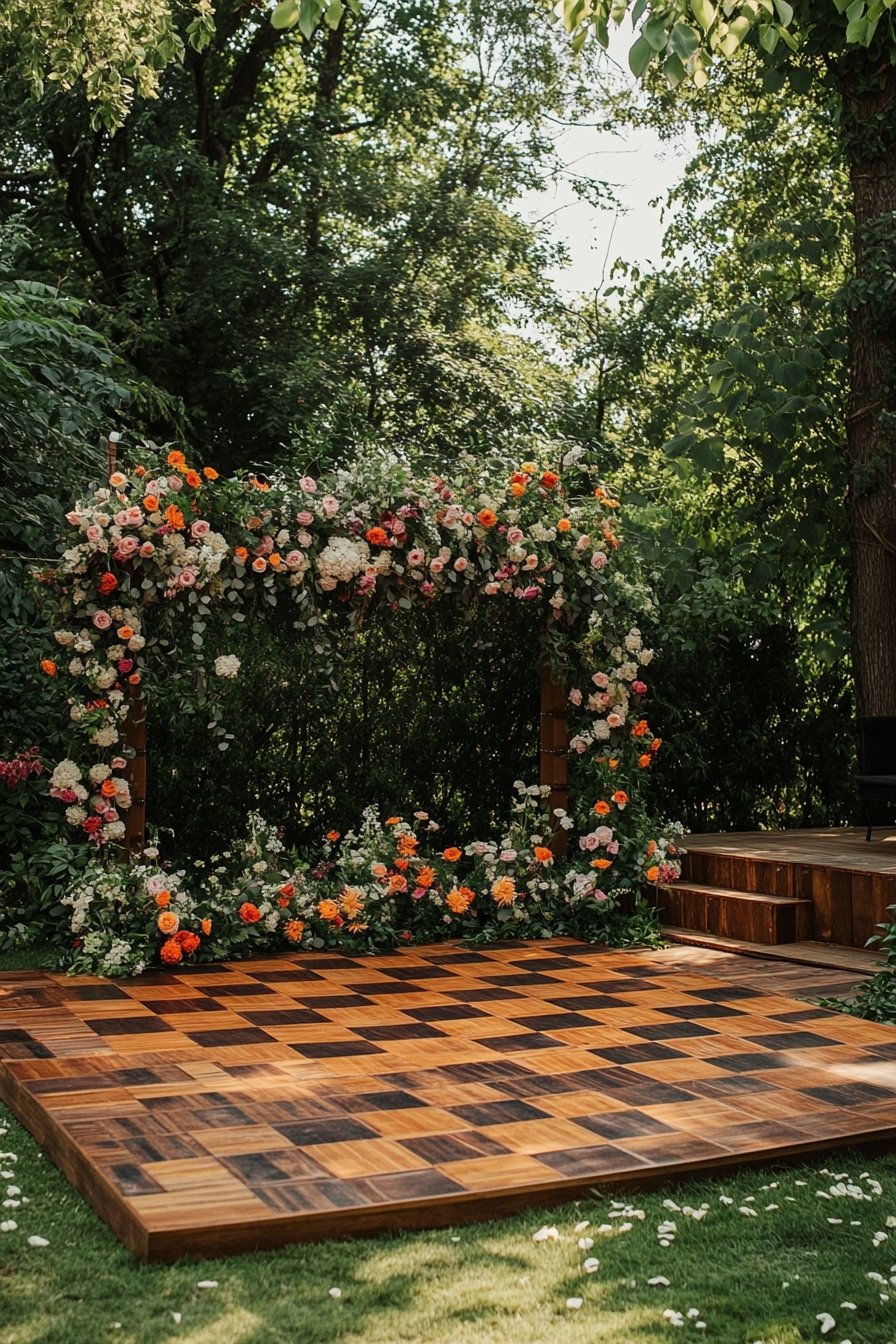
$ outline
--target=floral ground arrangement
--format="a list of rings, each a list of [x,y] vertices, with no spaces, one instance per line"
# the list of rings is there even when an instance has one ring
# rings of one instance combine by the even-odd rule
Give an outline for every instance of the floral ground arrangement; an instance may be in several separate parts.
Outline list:
[[[644,714],[650,651],[636,622],[651,606],[635,572],[621,564],[617,500],[574,455],[564,462],[578,493],[550,465],[467,462],[467,476],[418,478],[395,461],[375,460],[328,478],[222,480],[212,468],[192,468],[181,451],[144,450],[66,516],[70,530],[57,568],[44,576],[55,649],[40,665],[48,678],[66,682],[73,736],[70,753],[49,776],[49,792],[62,806],[70,840],[95,854],[68,895],[74,969],[117,975],[287,946],[374,948],[447,938],[573,935],[629,942],[653,927],[637,897],[646,884],[672,882],[679,874],[680,827],[647,816],[638,789],[661,747]],[[534,636],[568,698],[572,787],[568,807],[549,806],[548,788],[519,782],[509,821],[499,837],[457,845],[424,810],[382,819],[371,810],[344,836],[331,831],[312,860],[287,854],[275,830],[255,815],[244,840],[210,860],[175,870],[153,845],[133,844],[133,723],[185,698],[202,707],[223,751],[227,749],[226,690],[241,668],[226,642],[235,624],[281,618],[297,645],[298,676],[337,681],[341,643],[376,601],[395,613],[449,598],[459,607],[459,625],[487,621],[489,603],[510,600],[541,612]],[[127,836],[132,863],[121,862]]]

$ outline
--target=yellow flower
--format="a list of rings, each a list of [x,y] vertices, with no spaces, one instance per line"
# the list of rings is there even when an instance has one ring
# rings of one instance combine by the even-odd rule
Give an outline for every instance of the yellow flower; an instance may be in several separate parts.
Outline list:
[[[492,883],[491,893],[497,905],[506,907],[512,905],[518,895],[512,878],[504,876],[497,879]]]

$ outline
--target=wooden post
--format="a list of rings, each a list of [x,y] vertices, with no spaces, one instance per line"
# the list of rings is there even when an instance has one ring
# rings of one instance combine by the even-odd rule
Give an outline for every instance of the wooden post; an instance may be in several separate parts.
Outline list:
[[[540,783],[549,787],[548,803],[552,816],[555,808],[568,808],[568,750],[566,689],[562,682],[555,681],[549,661],[544,662],[540,674]],[[567,831],[559,830],[552,845],[556,857],[564,856],[567,851]]]
[[[146,706],[139,686],[128,686],[128,714],[124,726],[125,741],[129,756],[129,761],[126,773],[131,797],[131,806],[126,813],[124,848],[126,856],[130,859],[140,856],[146,844],[147,726]],[[107,457],[109,476],[115,471],[119,433],[111,433],[107,439]]]

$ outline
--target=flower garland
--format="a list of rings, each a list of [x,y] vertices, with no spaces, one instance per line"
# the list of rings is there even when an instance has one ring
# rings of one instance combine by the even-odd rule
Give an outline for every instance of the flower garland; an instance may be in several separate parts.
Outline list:
[[[41,661],[45,675],[68,680],[71,720],[82,745],[53,769],[49,793],[64,805],[66,822],[99,850],[122,840],[130,801],[126,723],[136,698],[153,695],[167,680],[204,666],[208,696],[240,674],[239,657],[206,652],[206,628],[214,610],[239,623],[287,602],[293,623],[324,657],[338,638],[336,610],[358,623],[374,599],[397,611],[451,597],[466,607],[498,600],[540,604],[546,615],[546,640],[570,687],[571,754],[581,782],[573,817],[558,816],[539,826],[539,848],[548,851],[555,826],[579,830],[578,851],[588,870],[571,876],[569,891],[595,893],[591,878],[611,870],[619,890],[678,876],[674,852],[633,804],[639,773],[650,768],[660,747],[641,712],[652,653],[624,613],[650,604],[616,564],[618,500],[599,482],[577,497],[569,495],[558,471],[526,461],[514,469],[467,461],[467,476],[417,478],[402,464],[381,458],[327,478],[224,480],[211,467],[193,468],[179,450],[163,457],[148,449],[65,516],[72,531],[54,574],[45,579],[55,599],[57,654]],[[209,938],[186,911],[172,911],[164,961],[174,964],[174,937],[183,959],[200,951],[193,938]],[[453,925],[465,896],[435,869],[433,884]],[[497,909],[514,906],[506,875],[496,868],[488,889]],[[345,938],[359,922],[337,892],[338,929]],[[298,923],[310,931],[325,916],[292,912],[292,945]],[[274,910],[257,906],[267,934],[272,932]],[[565,462],[582,480],[585,470],[572,453]],[[547,869],[531,847],[530,859],[543,879]],[[221,924],[221,910],[202,916]],[[215,942],[222,955],[234,947]]]

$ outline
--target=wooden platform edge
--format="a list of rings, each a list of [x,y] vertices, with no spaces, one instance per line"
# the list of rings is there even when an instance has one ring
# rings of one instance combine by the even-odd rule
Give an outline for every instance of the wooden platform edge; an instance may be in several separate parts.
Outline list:
[[[673,944],[691,945],[747,957],[777,960],[824,969],[830,969],[870,976],[880,969],[881,964],[875,951],[805,940],[793,943],[777,944],[752,943],[725,936],[672,926],[662,926],[662,936]]]
[[[147,1230],[123,1196],[81,1152],[65,1132],[36,1101],[0,1061],[0,1099],[30,1134],[54,1164],[125,1246],[139,1258],[145,1260],[151,1255]]]

